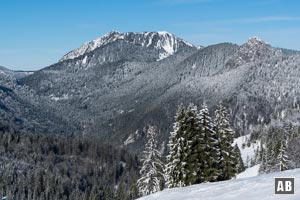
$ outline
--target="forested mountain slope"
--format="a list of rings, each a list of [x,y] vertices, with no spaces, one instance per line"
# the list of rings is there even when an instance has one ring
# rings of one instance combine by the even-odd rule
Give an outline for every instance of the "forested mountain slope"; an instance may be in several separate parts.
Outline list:
[[[38,105],[44,112],[53,112],[53,118],[63,118],[62,122],[69,126],[68,131],[62,127],[62,132],[73,132],[96,135],[108,142],[120,145],[125,144],[133,150],[140,147],[144,133],[143,129],[148,124],[157,125],[161,131],[159,136],[162,141],[166,140],[172,127],[173,119],[177,106],[181,103],[186,105],[192,102],[198,105],[205,101],[210,109],[214,109],[217,102],[222,101],[230,109],[231,121],[239,135],[246,134],[254,127],[275,122],[286,121],[297,121],[298,116],[300,85],[299,79],[300,73],[300,53],[296,51],[275,48],[255,36],[240,46],[228,43],[219,44],[206,47],[196,47],[169,33],[164,32],[122,33],[113,31],[68,53],[57,63],[21,78],[16,81],[17,88],[23,88],[19,90],[12,88],[19,96],[34,105]],[[51,125],[44,124],[45,129],[51,129]]]

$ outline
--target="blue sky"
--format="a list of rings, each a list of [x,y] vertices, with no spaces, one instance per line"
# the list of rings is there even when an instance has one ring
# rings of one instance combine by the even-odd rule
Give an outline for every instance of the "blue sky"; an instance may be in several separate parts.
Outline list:
[[[116,30],[124,32],[131,31],[168,31],[194,44],[205,46],[222,42],[230,42],[242,45],[250,36],[258,36],[274,46],[300,50],[300,1],[296,0],[168,0],[67,0],[0,0],[0,66],[21,70],[36,70],[54,63],[71,50],[112,30]]]

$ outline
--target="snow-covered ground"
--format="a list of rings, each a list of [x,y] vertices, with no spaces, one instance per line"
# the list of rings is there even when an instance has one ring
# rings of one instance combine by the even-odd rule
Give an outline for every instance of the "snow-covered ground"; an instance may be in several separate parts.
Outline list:
[[[247,143],[250,138],[250,135],[244,135],[246,136],[242,136],[235,139],[233,145],[237,144],[241,152],[241,156],[245,166],[250,166],[251,160],[254,159],[255,159],[255,151],[259,150],[260,146],[260,141],[258,141],[258,140],[253,143],[250,143],[250,145],[248,148]],[[242,178],[251,177],[259,175],[259,169],[260,165],[259,164],[249,167],[243,172],[237,175],[236,179]],[[244,148],[243,146],[244,143]]]
[[[207,183],[190,186],[186,187],[170,189],[165,190],[139,199],[140,200],[241,200],[239,199],[246,200],[300,200],[300,169],[296,169],[282,172],[271,173],[266,175],[262,175],[254,177],[237,179],[227,181],[212,183]],[[285,194],[277,195],[274,194],[275,188],[275,184],[274,177],[295,177],[295,195],[283,195]]]
[[[256,164],[258,165],[255,165],[246,169],[245,171],[241,173],[236,176],[237,179],[251,177],[260,175],[259,174],[259,172],[260,164]]]
[[[243,200],[287,200],[300,199],[300,169],[298,169],[258,176],[259,169],[260,165],[258,164],[248,168],[243,172],[237,175],[236,178],[228,181],[213,183],[208,183],[190,186],[181,188],[169,189],[163,191],[146,197],[140,198],[140,200],[205,200],[233,200],[243,198]],[[247,143],[250,138],[250,135],[246,135],[235,139],[233,145],[237,144],[240,149],[242,158],[245,166],[250,166],[251,159],[255,159],[255,153],[260,147],[260,140],[250,144],[248,148]],[[274,177],[295,177],[295,195],[274,195]]]
[[[250,138],[250,134],[248,135],[242,136],[235,139],[233,145],[237,144],[241,152],[241,156],[245,166],[250,166],[251,159],[254,159],[255,155],[255,151],[257,151],[260,147],[260,141],[257,140],[255,143],[250,143],[250,145],[248,148],[247,143]],[[245,144],[244,146],[243,148],[243,144]]]

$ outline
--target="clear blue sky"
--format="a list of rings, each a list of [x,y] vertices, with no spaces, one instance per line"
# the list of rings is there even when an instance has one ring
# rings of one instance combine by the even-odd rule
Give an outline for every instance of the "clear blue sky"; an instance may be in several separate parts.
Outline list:
[[[24,0],[0,0],[0,65],[11,69],[36,70],[54,63],[66,53],[75,48],[112,30],[125,31],[168,31],[194,44],[205,46],[222,42],[230,42],[240,44],[244,43],[248,38],[255,35],[260,37],[274,46],[300,50],[300,0],[295,0]]]

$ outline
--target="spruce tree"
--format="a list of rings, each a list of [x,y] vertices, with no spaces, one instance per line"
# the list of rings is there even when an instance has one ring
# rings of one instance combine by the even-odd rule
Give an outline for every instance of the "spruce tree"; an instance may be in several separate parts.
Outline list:
[[[281,145],[279,151],[278,157],[277,158],[278,160],[279,170],[282,171],[289,169],[288,164],[288,157],[287,155],[285,143],[282,140]]]
[[[156,192],[161,190],[161,183],[163,179],[163,174],[164,166],[161,160],[161,155],[159,151],[157,149],[156,132],[155,127],[151,126],[149,126],[149,128],[147,132],[147,138],[148,140],[145,146],[145,150],[143,152],[142,167],[140,171],[141,178],[137,180],[137,185],[139,193],[142,196],[148,195]]]
[[[221,153],[221,159],[220,169],[222,172],[222,174],[220,178],[219,176],[219,180],[227,180],[235,176],[236,172],[236,167],[237,161],[242,158],[235,158],[235,152],[233,147],[232,146],[233,141],[234,137],[234,132],[230,127],[228,115],[226,109],[222,104],[223,103],[219,103],[219,104],[216,111],[215,112],[215,122],[216,126],[215,129],[218,136],[220,145]]]
[[[235,163],[236,163],[235,167],[235,171],[236,173],[240,173],[245,170],[244,164],[242,159],[240,150],[237,144],[235,144],[234,149],[235,155],[234,153],[235,159]]]
[[[214,126],[209,115],[209,112],[207,107],[206,104],[203,104],[202,108],[199,113],[200,131],[200,136],[204,139],[200,141],[203,142],[200,146],[204,150],[202,154],[200,154],[201,164],[201,169],[200,167],[201,173],[199,174],[203,175],[203,177],[199,177],[201,182],[203,181],[207,182],[208,181],[210,182],[218,180],[218,179],[220,175],[220,168],[219,170],[220,162],[220,147],[219,140],[215,131],[214,130]]]
[[[267,141],[265,145],[265,149],[263,151],[263,157],[259,172],[260,171],[262,173],[269,173],[275,171],[274,168],[275,166],[276,168],[276,156],[274,152],[272,142],[268,141]]]
[[[168,144],[169,152],[168,156],[166,157],[167,163],[165,169],[166,186],[169,188],[176,187],[178,186],[178,181],[179,183],[178,176],[178,171],[180,171],[180,166],[179,166],[181,161],[177,154],[179,146],[178,141],[178,140],[183,134],[183,126],[185,119],[185,109],[183,105],[181,103],[178,108],[175,118],[175,122],[173,128],[173,132],[170,133],[169,142]]]
[[[203,173],[201,170],[201,153],[203,156],[204,150],[202,143],[203,145],[203,139],[204,139],[201,135],[199,121],[197,111],[198,113],[196,105],[190,104],[188,108],[186,113],[186,117],[187,117],[185,125],[186,129],[186,133],[185,135],[188,142],[188,147],[186,152],[187,156],[187,166],[186,164],[187,171],[187,175],[185,180],[184,181],[186,185],[201,183],[201,177],[203,177]]]
[[[184,178],[185,180],[188,174],[187,169],[187,156],[188,142],[186,139],[186,116],[185,109],[182,104],[180,105],[176,114],[174,126],[173,127],[173,131],[170,136],[168,145],[169,149],[169,154],[167,157],[167,164],[165,170],[166,185],[169,188],[185,186]]]
[[[261,154],[260,152],[261,158],[261,164],[259,169],[259,173],[261,174],[263,173],[267,173],[267,163],[268,155],[266,150],[262,145],[261,151],[260,149]]]
[[[284,131],[283,129],[284,133],[284,139],[287,141],[292,137],[293,133],[293,125],[290,121],[289,123],[285,123],[283,127]]]

